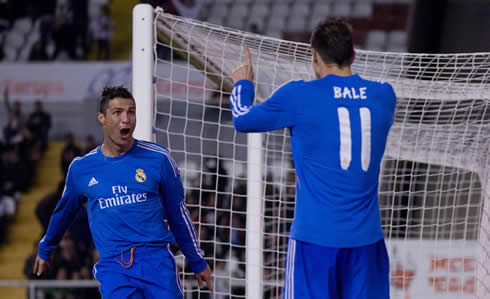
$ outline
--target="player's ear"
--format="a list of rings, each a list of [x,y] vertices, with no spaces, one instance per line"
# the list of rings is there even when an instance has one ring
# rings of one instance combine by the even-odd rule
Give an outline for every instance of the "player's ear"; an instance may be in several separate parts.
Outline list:
[[[318,53],[313,47],[312,50],[312,54],[313,64],[317,64],[318,62],[318,56],[317,58]]]
[[[99,112],[98,111],[97,118],[99,123],[103,126],[105,122],[105,115],[103,113]]]
[[[354,61],[356,54],[355,50],[353,48],[352,53],[351,60],[350,61],[350,65],[352,65]]]

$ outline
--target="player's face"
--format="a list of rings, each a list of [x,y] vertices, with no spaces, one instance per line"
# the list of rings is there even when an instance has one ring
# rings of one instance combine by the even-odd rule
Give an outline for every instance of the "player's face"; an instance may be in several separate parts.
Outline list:
[[[99,113],[99,121],[103,124],[104,130],[104,138],[109,140],[116,145],[122,146],[132,144],[132,138],[136,123],[136,109],[134,100],[125,98],[114,98],[108,102],[108,106],[105,114]]]

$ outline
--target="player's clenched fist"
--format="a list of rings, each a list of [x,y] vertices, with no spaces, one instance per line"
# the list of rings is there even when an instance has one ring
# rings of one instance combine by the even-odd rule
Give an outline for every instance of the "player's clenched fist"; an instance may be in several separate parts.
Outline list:
[[[254,77],[252,64],[250,51],[248,47],[245,43],[244,47],[244,51],[246,60],[245,64],[244,64],[233,70],[232,75],[233,82],[235,83],[241,80],[248,80],[253,82]]]

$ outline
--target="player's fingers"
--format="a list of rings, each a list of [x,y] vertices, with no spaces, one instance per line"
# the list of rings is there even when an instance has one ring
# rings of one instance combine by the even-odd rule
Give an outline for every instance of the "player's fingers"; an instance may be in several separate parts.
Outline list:
[[[244,51],[246,59],[246,63],[249,67],[250,69],[252,62],[251,56],[249,48],[247,44],[245,44],[244,47]]]
[[[214,290],[212,284],[210,275],[206,276],[206,283],[207,285],[209,290],[213,293],[214,293]]]
[[[36,257],[33,269],[33,274],[37,274],[39,265],[39,261]]]
[[[200,275],[197,276],[199,287],[202,288],[203,288],[203,281]]]

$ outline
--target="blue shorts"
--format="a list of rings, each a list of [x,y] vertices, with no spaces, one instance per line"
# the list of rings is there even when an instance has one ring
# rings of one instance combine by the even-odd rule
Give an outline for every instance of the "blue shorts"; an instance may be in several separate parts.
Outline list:
[[[317,299],[389,299],[389,260],[384,240],[366,246],[351,248],[339,248],[325,247],[290,239],[288,246],[285,278],[282,299],[298,299],[302,298]]]
[[[168,247],[135,247],[118,257],[103,259],[96,264],[93,269],[93,275],[100,283],[100,289],[103,299],[139,298],[143,299],[154,298],[183,298],[183,293],[174,258]]]

